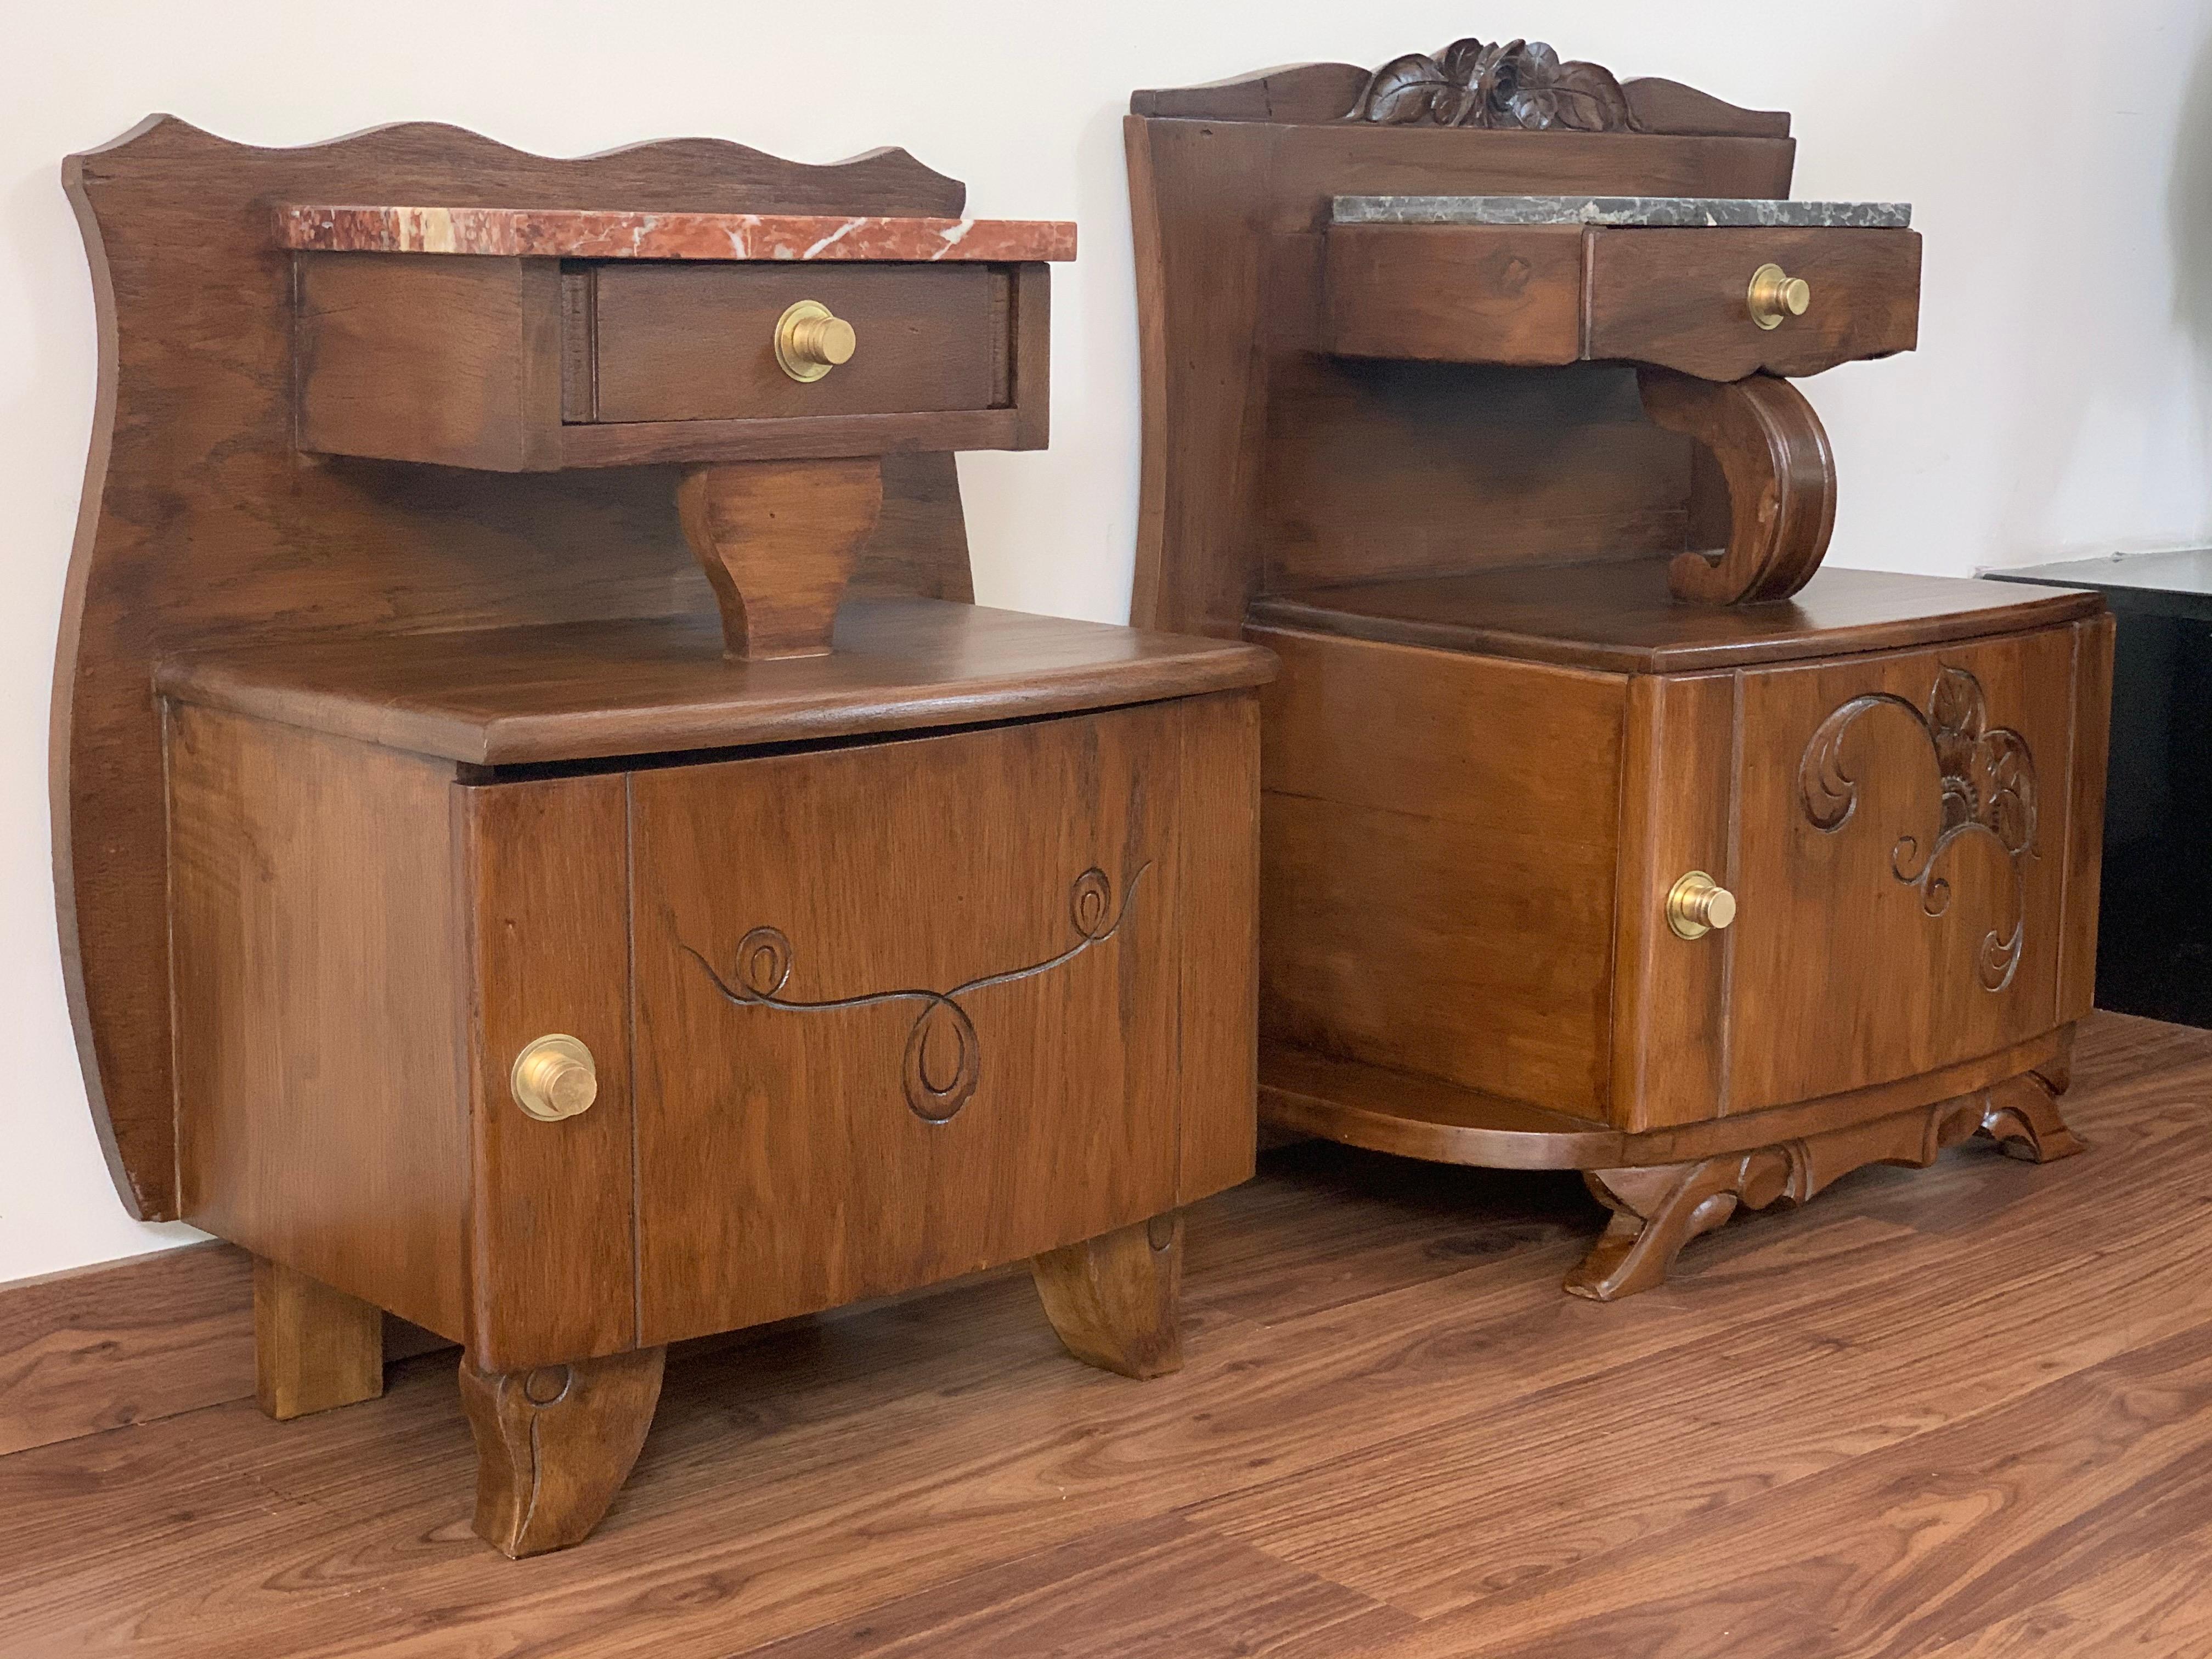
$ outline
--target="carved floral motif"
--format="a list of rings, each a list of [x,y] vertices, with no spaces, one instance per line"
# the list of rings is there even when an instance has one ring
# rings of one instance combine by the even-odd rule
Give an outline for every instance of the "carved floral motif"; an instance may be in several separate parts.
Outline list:
[[[1415,53],[1395,58],[1376,70],[1347,118],[1383,125],[1539,130],[1561,129],[1594,132],[1636,131],[1623,88],[1610,70],[1596,64],[1560,60],[1552,46],[1538,40],[1488,43],[1470,37],[1455,41],[1433,57]]]
[[[1977,957],[1980,982],[1990,992],[2005,990],[2017,969],[2024,934],[2025,888],[2020,860],[2034,854],[2037,811],[2034,765],[2028,744],[2017,730],[1987,725],[1984,693],[1977,678],[1966,670],[1941,666],[1924,712],[1903,698],[1887,693],[1862,695],[1842,704],[1817,728],[1801,760],[1798,779],[1807,818],[1817,830],[1839,831],[1856,810],[1858,786],[1843,763],[1844,738],[1861,717],[1881,707],[1902,710],[1927,738],[1937,775],[1933,830],[1900,834],[1891,852],[1895,878],[1920,890],[1924,915],[1942,915],[1953,894],[1944,871],[1947,853],[1963,837],[1977,834],[1994,839],[2010,857],[2012,923],[2008,932],[1990,931]]]
[[[1116,908],[1110,878],[1095,866],[1082,872],[1069,886],[1069,918],[1077,942],[1053,956],[1030,964],[968,981],[946,990],[896,989],[814,1002],[787,1000],[780,994],[791,972],[795,954],[789,939],[775,927],[756,927],[740,939],[732,977],[726,979],[700,952],[685,946],[724,998],[732,1003],[799,1012],[822,1012],[903,1000],[920,1003],[903,1054],[902,1085],[907,1103],[916,1115],[931,1123],[946,1123],[961,1110],[979,1084],[982,1054],[974,1021],[959,1000],[979,990],[1049,972],[1114,938],[1124,921],[1149,861],[1134,872]]]

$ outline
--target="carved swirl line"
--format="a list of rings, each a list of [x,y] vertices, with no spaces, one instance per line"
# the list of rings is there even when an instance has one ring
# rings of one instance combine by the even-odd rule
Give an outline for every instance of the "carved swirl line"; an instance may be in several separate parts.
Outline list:
[[[698,963],[719,994],[732,1004],[805,1013],[848,1010],[891,1002],[915,1001],[922,1005],[908,1033],[902,1063],[902,1085],[909,1109],[928,1123],[945,1123],[958,1113],[981,1082],[981,1039],[960,999],[979,990],[1048,973],[1115,937],[1130,911],[1139,883],[1152,864],[1147,860],[1131,877],[1116,908],[1110,878],[1096,866],[1083,871],[1069,885],[1069,921],[1078,938],[1072,945],[1039,962],[969,980],[948,989],[902,988],[817,1001],[787,999],[779,994],[791,973],[795,952],[787,937],[775,927],[755,927],[743,936],[736,954],[733,985],[705,956],[688,945],[680,947]],[[954,1063],[948,1074],[932,1066],[932,1050],[949,1036]]]
[[[1927,740],[1935,775],[1935,827],[1932,834],[1899,833],[1890,851],[1894,879],[1918,890],[1924,915],[1943,915],[1953,897],[1953,884],[1942,872],[1947,855],[1963,836],[1990,836],[2007,853],[2011,875],[2011,928],[1987,932],[1976,955],[1978,981],[1991,993],[2008,989],[2018,966],[2025,933],[2025,884],[2020,860],[2035,855],[2036,790],[2033,755],[2024,736],[2011,728],[1988,726],[1984,689],[1970,672],[1941,665],[1925,710],[1888,692],[1860,695],[1839,705],[1817,728],[1801,758],[1798,785],[1808,822],[1824,833],[1839,832],[1856,811],[1859,784],[1844,764],[1844,740],[1858,720],[1875,708],[1901,709]]]

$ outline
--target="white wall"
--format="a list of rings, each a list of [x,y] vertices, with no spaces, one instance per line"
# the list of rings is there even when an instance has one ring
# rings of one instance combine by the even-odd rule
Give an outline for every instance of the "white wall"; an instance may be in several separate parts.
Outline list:
[[[2212,536],[2212,10],[2192,0],[1881,0],[1785,9],[1765,0],[1405,0],[1359,7],[1333,0],[1119,0],[1092,5],[647,0],[599,7],[545,0],[5,0],[0,30],[10,63],[0,129],[0,1280],[157,1248],[195,1235],[128,1222],[112,1194],[89,1127],[63,1001],[48,860],[45,731],[55,632],[92,410],[95,342],[85,264],[56,173],[64,153],[101,143],[155,109],[258,144],[301,143],[400,118],[443,118],[538,151],[569,155],[666,135],[715,134],[814,161],[893,142],[968,183],[978,214],[1079,219],[1083,258],[1056,273],[1054,446],[1048,454],[963,457],[980,595],[989,603],[1116,620],[1127,604],[1136,495],[1139,391],[1120,122],[1131,88],[1192,83],[1273,64],[1336,58],[1370,64],[1469,32],[1510,27],[1627,74],[1668,75],[1738,102],[1796,112],[1801,196],[1910,198],[1927,244],[1921,352],[1830,373],[1812,389],[1841,458],[1838,562],[1951,573],[2100,550],[2197,545]]]

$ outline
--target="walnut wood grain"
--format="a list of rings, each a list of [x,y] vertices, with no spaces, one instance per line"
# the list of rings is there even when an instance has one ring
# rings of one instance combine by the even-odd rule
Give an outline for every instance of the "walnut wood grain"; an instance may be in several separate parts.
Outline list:
[[[204,642],[703,614],[712,604],[677,528],[670,479],[649,472],[578,482],[299,459],[292,410],[292,254],[272,245],[267,217],[271,202],[414,199],[456,206],[957,215],[963,188],[895,151],[830,167],[793,164],[716,140],[680,141],[569,161],[534,157],[450,127],[406,125],[289,151],[236,145],[159,116],[104,149],[70,160],[64,178],[85,236],[102,345],[94,443],[61,627],[52,747],[57,890],[70,1002],[101,1142],[126,1206],[148,1219],[176,1216],[159,720],[148,682],[156,659]],[[966,547],[949,456],[900,458],[860,581],[898,592],[967,598]],[[883,447],[920,447],[923,434],[911,429]]]
[[[1680,604],[1672,598],[1666,561],[1644,560],[1614,564],[1498,569],[1461,575],[1355,583],[1261,599],[1250,610],[1255,629],[1280,629],[1622,673],[1683,673],[1778,663],[1832,652],[1840,655],[1935,646],[2094,618],[2101,602],[2081,591],[1958,580],[1824,567],[1788,602],[1743,607]]]
[[[1178,1043],[1187,1008],[1194,1044],[1226,1048],[1249,1030],[1243,999],[1185,998],[1185,952],[1193,980],[1245,969],[1250,926],[1180,935],[1183,838],[1216,833],[1179,800],[1190,704],[1175,703],[917,739],[637,772],[631,776],[642,1341],[668,1341],[817,1310],[1018,1259],[1144,1220],[1176,1206],[1183,1121],[1200,1144],[1234,1143],[1249,1118],[1242,1077],[1218,1065],[1184,1082]],[[1188,736],[1231,775],[1250,768],[1249,715]],[[1190,1173],[1196,1191],[1243,1178],[1249,1164],[1230,1154]],[[741,883],[729,879],[731,848],[757,849]]]
[[[159,677],[163,693],[178,700],[472,764],[497,766],[828,738],[1032,717],[1233,690],[1273,678],[1273,662],[1261,648],[939,601],[852,599],[841,610],[831,656],[740,664],[726,659],[722,629],[710,616],[385,636],[315,638],[203,650],[163,662]]]
[[[624,775],[554,777],[456,788],[448,810],[455,828],[459,884],[455,953],[465,964],[467,1051],[457,1084],[466,1103],[469,1130],[469,1354],[481,1368],[504,1371],[616,1353],[638,1346],[637,1130],[632,1093],[629,790]],[[528,1042],[553,1033],[578,1038],[595,1060],[596,1098],[583,1114],[549,1123],[530,1116],[514,1101],[510,1078],[515,1057]]]
[[[728,464],[690,469],[678,489],[678,507],[685,534],[716,595],[727,655],[737,660],[763,660],[829,654],[838,609],[864,544],[873,531],[883,499],[880,463],[871,458],[809,462]]]
[[[1835,463],[1825,430],[1803,396],[1781,380],[1761,374],[1722,385],[1662,369],[1644,369],[1638,376],[1644,407],[1656,425],[1688,434],[1712,454],[1725,482],[1729,508],[1727,542],[1716,554],[1693,548],[1670,562],[1668,587],[1676,599],[1714,605],[1753,604],[1788,599],[1808,583],[1826,554],[1835,514]]]
[[[1921,235],[1911,230],[1824,228],[1593,228],[1587,232],[1587,356],[1636,361],[1722,382],[1758,373],[1791,376],[1812,375],[1845,362],[1877,358],[1914,349],[1917,343]],[[1808,283],[1812,297],[1808,309],[1766,331],[1750,316],[1746,295],[1753,271],[1770,263]]]
[[[591,419],[608,422],[757,419],[979,410],[1011,402],[994,385],[994,360],[1006,356],[1011,311],[997,300],[1004,274],[978,266],[917,270],[902,264],[822,270],[803,266],[690,267],[652,264],[591,268],[591,322],[595,395]],[[858,340],[853,357],[817,381],[796,382],[779,366],[772,348],[779,319],[789,305],[811,298],[853,325]]]
[[[514,1559],[564,1548],[582,1541],[599,1523],[630,1472],[651,1426],[661,1389],[665,1350],[657,1346],[596,1359],[487,1374],[465,1356],[459,1368],[461,1394],[477,1447],[478,1464],[474,1529],[480,1537]]]
[[[1133,1378],[1150,1378],[1179,1370],[1182,1364],[1179,1306],[1184,1224],[1180,1211],[1041,1254],[1031,1260],[1033,1279],[1048,1316],[1068,1352],[1085,1363]]]
[[[281,1422],[371,1399],[382,1394],[384,1352],[381,1310],[264,1257],[254,1261],[253,1312],[257,1403],[266,1415]]]
[[[1563,365],[1583,358],[1583,230],[1575,224],[1510,228],[1332,224],[1326,235],[1327,345],[1334,352],[1347,356],[1514,365]]]
[[[166,952],[180,1020],[175,1055],[181,1210],[194,1223],[329,1287],[458,1340],[467,1333],[469,1127],[458,1085],[464,1066],[464,969],[453,939],[457,899],[451,765],[216,711],[177,707],[169,713],[167,818],[173,935]]]

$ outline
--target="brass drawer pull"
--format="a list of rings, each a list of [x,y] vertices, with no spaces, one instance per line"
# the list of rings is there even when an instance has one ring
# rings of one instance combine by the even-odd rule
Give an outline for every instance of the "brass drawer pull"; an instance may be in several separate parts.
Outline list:
[[[516,1103],[529,1115],[540,1121],[556,1121],[580,1115],[592,1106],[597,1096],[596,1066],[592,1054],[584,1042],[563,1033],[538,1037],[525,1047],[516,1057],[510,1073],[510,1089]]]
[[[836,316],[819,301],[802,300],[791,305],[780,318],[775,332],[775,351],[779,366],[793,380],[808,383],[820,379],[853,357],[858,340],[851,323]]]
[[[1666,897],[1666,915],[1671,929],[1684,939],[1699,939],[1711,931],[1728,929],[1736,917],[1737,905],[1734,895],[1704,871],[1692,871],[1680,877],[1673,885]]]
[[[1802,316],[1808,309],[1811,295],[1808,283],[1802,278],[1789,276],[1780,266],[1771,263],[1761,265],[1752,276],[1747,291],[1747,302],[1751,319],[1761,330],[1773,330],[1789,316]]]

